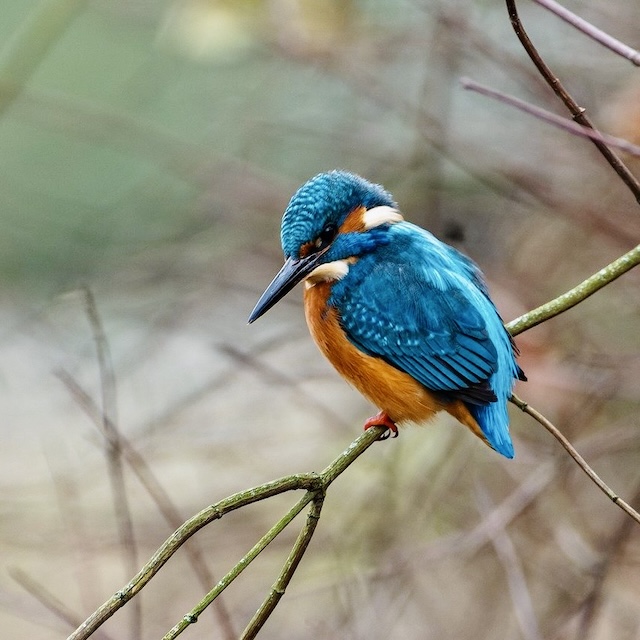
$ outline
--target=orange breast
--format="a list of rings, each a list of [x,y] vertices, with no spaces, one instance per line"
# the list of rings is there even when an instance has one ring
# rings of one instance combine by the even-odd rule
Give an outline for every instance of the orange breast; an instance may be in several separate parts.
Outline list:
[[[381,359],[367,355],[357,349],[348,339],[340,324],[337,311],[326,304],[330,294],[330,282],[321,282],[305,289],[305,315],[311,334],[319,348],[340,374],[374,404],[388,415],[395,423],[412,422],[424,422],[432,418],[437,412],[445,410],[468,427],[477,435],[486,441],[477,423],[461,401],[448,402],[435,395],[409,375],[388,364]]]

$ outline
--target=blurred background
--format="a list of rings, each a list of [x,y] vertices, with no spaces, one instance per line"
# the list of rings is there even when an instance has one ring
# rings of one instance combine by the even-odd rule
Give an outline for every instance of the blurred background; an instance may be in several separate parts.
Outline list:
[[[245,319],[280,264],[279,227],[281,214],[296,186],[320,171],[343,167],[391,189],[406,217],[466,252],[482,266],[505,322],[558,295],[637,244],[640,231],[639,207],[591,145],[459,87],[464,75],[564,114],[518,44],[502,1],[426,0],[0,0],[0,627],[5,638],[62,638],[128,580],[182,520],[233,492],[291,473],[322,469],[357,436],[373,409],[324,362],[306,333],[298,290],[250,328]],[[285,597],[262,634],[268,638],[409,638],[640,639],[640,539],[638,528],[595,488],[540,426],[512,410],[516,459],[504,460],[447,418],[372,448],[330,488],[318,531]],[[558,425],[612,487],[635,506],[640,506],[640,274],[633,271],[579,307],[517,338],[529,381],[516,391]],[[181,550],[144,591],[95,634],[100,638],[158,638],[177,622],[291,505],[297,496],[284,496],[237,512],[197,534],[190,552]],[[640,81],[634,68],[531,3],[521,2],[522,17],[541,53],[596,122],[610,132],[640,143]],[[303,521],[300,517],[184,636],[227,640],[238,636],[270,587]],[[640,4],[618,0],[572,1],[566,5],[632,46],[640,47]],[[124,458],[107,445],[100,428],[104,411],[128,443]]]

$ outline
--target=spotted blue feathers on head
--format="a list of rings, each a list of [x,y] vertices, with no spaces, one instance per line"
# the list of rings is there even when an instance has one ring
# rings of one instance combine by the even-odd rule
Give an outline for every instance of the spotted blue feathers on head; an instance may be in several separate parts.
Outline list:
[[[316,175],[301,186],[291,199],[283,215],[281,231],[281,240],[283,251],[286,257],[299,257],[300,248],[306,243],[311,242],[318,237],[327,224],[332,223],[339,227],[352,210],[362,206],[368,209],[378,206],[397,207],[392,197],[382,186],[369,182],[357,175],[343,171],[333,171]]]

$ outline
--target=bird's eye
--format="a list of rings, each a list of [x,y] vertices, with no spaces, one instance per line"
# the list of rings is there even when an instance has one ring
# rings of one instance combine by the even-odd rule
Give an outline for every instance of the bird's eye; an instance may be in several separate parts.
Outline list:
[[[314,247],[316,251],[319,251],[326,248],[335,239],[338,230],[336,225],[332,223],[328,223],[324,228],[314,242]]]

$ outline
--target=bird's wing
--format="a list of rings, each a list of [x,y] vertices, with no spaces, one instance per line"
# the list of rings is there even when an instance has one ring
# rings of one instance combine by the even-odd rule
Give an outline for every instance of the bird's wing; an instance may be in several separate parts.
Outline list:
[[[415,378],[427,388],[471,403],[483,405],[495,401],[496,397],[488,381],[497,369],[497,350],[490,337],[483,313],[494,312],[492,305],[482,294],[482,305],[475,304],[465,287],[476,287],[475,283],[454,277],[448,278],[439,270],[403,263],[385,262],[376,266],[341,298],[335,300],[343,327],[349,339],[359,348],[370,355],[379,357]]]

